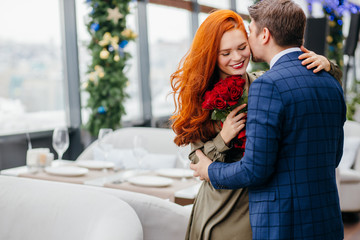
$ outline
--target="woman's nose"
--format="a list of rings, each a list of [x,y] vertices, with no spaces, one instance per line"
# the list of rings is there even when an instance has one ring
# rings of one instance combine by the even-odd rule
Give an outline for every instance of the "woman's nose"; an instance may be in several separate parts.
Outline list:
[[[242,56],[239,51],[233,51],[232,58],[233,60],[237,60],[241,59]]]

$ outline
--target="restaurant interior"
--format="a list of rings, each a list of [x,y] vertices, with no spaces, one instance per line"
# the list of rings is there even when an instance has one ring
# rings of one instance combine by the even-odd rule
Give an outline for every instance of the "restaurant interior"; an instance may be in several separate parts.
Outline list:
[[[247,8],[258,0],[59,0],[55,1],[37,0],[18,0],[16,5],[11,1],[1,1],[0,16],[3,28],[0,41],[0,239],[55,239],[184,239],[193,204],[202,182],[189,167],[190,145],[179,147],[174,143],[175,134],[171,127],[171,117],[175,109],[170,77],[187,51],[198,28],[210,13],[217,9],[230,9],[241,15],[247,28],[250,21]],[[294,0],[305,12],[307,19],[304,41],[304,47],[328,58],[342,69],[342,86],[347,107],[347,120],[344,126],[344,147],[342,160],[336,172],[339,195],[346,240],[360,239],[360,73],[360,51],[358,47],[360,24],[360,0]],[[270,69],[267,64],[250,62],[247,71],[252,72]]]

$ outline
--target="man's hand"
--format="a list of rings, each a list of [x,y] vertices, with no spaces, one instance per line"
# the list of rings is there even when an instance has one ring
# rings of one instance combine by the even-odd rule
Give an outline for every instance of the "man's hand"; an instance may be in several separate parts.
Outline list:
[[[196,164],[191,163],[190,166],[191,169],[194,170],[194,177],[200,177],[200,180],[204,180],[209,181],[208,170],[209,165],[213,162],[200,150],[196,150],[196,154],[199,159],[199,162]]]

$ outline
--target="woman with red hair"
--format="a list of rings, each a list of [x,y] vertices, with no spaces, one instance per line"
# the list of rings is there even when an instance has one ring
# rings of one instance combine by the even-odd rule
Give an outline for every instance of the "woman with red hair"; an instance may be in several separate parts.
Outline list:
[[[241,160],[242,152],[233,147],[233,140],[245,126],[244,113],[234,114],[241,106],[236,108],[226,119],[222,126],[219,121],[211,120],[211,111],[202,108],[205,92],[212,89],[219,80],[231,76],[238,76],[246,80],[244,87],[247,91],[250,83],[263,73],[246,73],[250,57],[250,50],[247,39],[247,35],[242,18],[232,10],[218,10],[211,13],[201,25],[197,31],[190,49],[180,63],[179,67],[171,76],[171,81],[176,109],[172,118],[173,122],[172,128],[176,134],[174,141],[178,146],[191,145],[191,152],[188,158],[195,163],[198,161],[195,151],[200,148],[212,161],[232,162]],[[246,188],[233,190],[215,190],[210,183],[203,181],[194,203],[185,239],[253,239],[249,219],[248,206],[248,193]],[[311,63],[308,68],[317,67],[315,71],[320,71],[321,69],[332,70],[331,74],[336,76],[340,71],[324,57],[305,50],[303,58],[308,58],[302,63],[306,64]]]

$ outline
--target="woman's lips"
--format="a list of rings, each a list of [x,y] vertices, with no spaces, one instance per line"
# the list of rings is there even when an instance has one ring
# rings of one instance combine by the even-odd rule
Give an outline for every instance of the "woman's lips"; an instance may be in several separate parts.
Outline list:
[[[239,64],[233,65],[232,64],[232,68],[237,69],[235,70],[242,68],[244,64],[244,62],[240,62]]]

